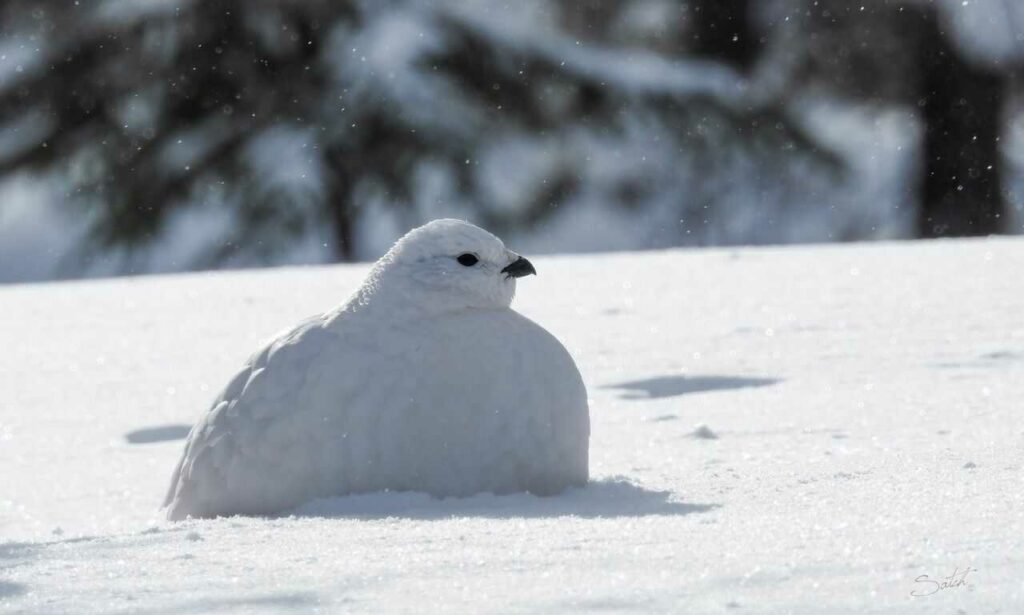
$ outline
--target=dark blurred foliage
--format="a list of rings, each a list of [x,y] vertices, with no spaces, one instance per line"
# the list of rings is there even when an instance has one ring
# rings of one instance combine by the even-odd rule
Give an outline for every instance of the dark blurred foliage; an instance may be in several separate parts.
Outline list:
[[[121,13],[102,10],[100,3],[8,2],[3,20],[9,29],[42,30],[49,44],[45,66],[1,93],[0,112],[6,121],[26,112],[45,117],[50,135],[37,146],[3,162],[3,173],[25,166],[65,165],[71,172],[75,195],[97,212],[92,235],[101,246],[145,243],[158,233],[168,211],[190,199],[203,199],[219,192],[239,191],[248,211],[234,235],[212,249],[204,264],[216,264],[241,244],[270,252],[279,247],[265,242],[275,237],[284,242],[302,230],[303,219],[290,216],[297,208],[280,205],[280,200],[315,198],[322,201],[324,217],[332,221],[342,246],[350,242],[345,199],[346,175],[372,172],[390,175],[389,180],[401,180],[404,162],[422,142],[383,113],[364,118],[364,130],[348,131],[338,124],[346,119],[323,100],[331,79],[320,60],[327,29],[356,15],[349,3],[329,1],[264,2],[224,1],[168,3],[166,10]],[[325,195],[266,192],[250,175],[241,155],[246,142],[263,130],[284,123],[317,127],[319,155],[330,162]],[[174,147],[186,141],[197,142],[181,164],[170,164]],[[142,116],[126,122],[124,109],[138,100],[143,108]],[[399,191],[404,182],[392,182]]]
[[[969,3],[903,0],[874,0],[856,4],[841,0],[813,0],[804,23],[808,76],[846,95],[877,105],[900,103],[916,107],[924,124],[918,232],[922,237],[982,235],[1006,231],[1007,196],[1003,186],[1005,161],[1000,145],[1012,78],[1022,67],[1021,60],[1001,61],[969,54],[962,46],[969,41],[958,41],[951,24],[957,5],[967,7]],[[1011,10],[1002,19],[1011,19],[1017,15]],[[991,11],[998,19],[1002,11]]]
[[[765,41],[754,22],[750,0],[695,0],[690,6],[692,41],[690,48],[693,53],[716,58],[730,63],[748,72],[757,61],[763,49]]]
[[[0,85],[0,123],[30,127],[37,138],[0,156],[0,176],[27,169],[60,174],[68,184],[69,203],[90,220],[90,245],[102,249],[143,247],[161,234],[171,212],[195,203],[219,203],[234,212],[230,229],[189,266],[217,266],[241,252],[264,262],[313,227],[328,227],[336,258],[351,259],[359,242],[354,226],[370,192],[414,222],[415,176],[424,163],[443,168],[462,197],[477,204],[474,218],[498,232],[536,225],[561,206],[599,197],[626,209],[674,200],[679,228],[666,230],[659,242],[684,244],[687,224],[708,223],[708,209],[730,215],[715,199],[736,176],[738,155],[785,192],[807,190],[793,164],[826,176],[841,172],[843,162],[802,122],[790,101],[796,91],[819,87],[876,105],[911,104],[925,121],[919,235],[977,235],[1000,230],[1005,208],[997,143],[1010,66],[981,66],[966,59],[942,26],[932,2],[868,0],[855,6],[842,0],[700,0],[663,4],[664,23],[639,35],[623,26],[637,3],[553,0],[548,5],[555,27],[541,36],[446,7],[445,3],[326,1],[85,2],[9,0],[2,7],[3,36],[41,41],[41,60]],[[587,184],[587,153],[571,153],[580,134],[615,140],[639,124],[651,126],[672,156],[668,165],[693,165],[686,187],[625,167],[612,181]],[[495,141],[517,137],[558,142],[561,152],[510,207],[493,207],[476,162]],[[300,135],[308,174],[299,183],[276,182],[266,160],[283,128]],[[393,75],[386,60],[364,75],[360,57],[383,23],[415,24],[395,40]],[[630,74],[638,50],[646,68],[643,79]],[[837,238],[864,238],[865,231],[853,226]],[[282,166],[295,154],[281,149]]]

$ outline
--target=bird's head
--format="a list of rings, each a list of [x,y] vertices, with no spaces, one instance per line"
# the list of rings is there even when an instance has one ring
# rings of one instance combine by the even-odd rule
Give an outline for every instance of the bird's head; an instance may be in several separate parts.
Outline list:
[[[517,278],[537,272],[528,260],[507,249],[501,240],[483,229],[463,221],[451,219],[439,219],[411,231],[401,238],[379,262],[376,271],[378,289],[391,294],[399,294],[434,311],[451,311],[469,308],[492,309],[509,307],[515,293]]]

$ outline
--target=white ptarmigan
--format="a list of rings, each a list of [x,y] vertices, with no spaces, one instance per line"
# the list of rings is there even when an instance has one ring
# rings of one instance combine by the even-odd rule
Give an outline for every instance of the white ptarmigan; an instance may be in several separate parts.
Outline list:
[[[478,492],[553,494],[588,481],[589,414],[585,386],[569,353],[550,333],[510,308],[518,277],[536,272],[528,260],[506,249],[501,240],[476,226],[457,220],[436,220],[406,234],[377,262],[360,288],[341,307],[301,324],[252,356],[191,431],[164,504],[168,518],[277,514],[316,498],[379,491],[420,491],[439,496],[467,496]]]

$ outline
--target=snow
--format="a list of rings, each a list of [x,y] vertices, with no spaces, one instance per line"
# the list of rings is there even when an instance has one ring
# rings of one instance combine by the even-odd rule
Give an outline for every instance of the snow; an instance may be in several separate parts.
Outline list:
[[[341,117],[352,120],[351,128],[357,128],[363,117],[361,110],[379,111],[382,106],[392,111],[393,120],[412,129],[430,134],[440,140],[461,140],[475,138],[485,126],[479,110],[459,96],[452,83],[437,74],[436,68],[427,68],[432,62],[430,58],[444,51],[446,41],[434,16],[436,8],[428,6],[424,8],[392,3],[365,3],[365,23],[353,30],[345,23],[332,28],[324,61],[331,69],[334,89],[338,95]]]
[[[745,82],[739,74],[722,64],[703,60],[683,59],[668,60],[656,53],[605,49],[598,45],[584,45],[579,41],[538,28],[518,6],[505,3],[487,1],[456,4],[448,9],[449,16],[512,51],[510,57],[517,57],[516,50],[529,48],[534,55],[592,82],[614,85],[614,91],[623,91],[636,95],[644,93],[658,93],[683,99],[696,96],[706,96],[737,107],[750,106],[752,102],[742,98],[747,91]]]
[[[3,91],[17,84],[34,70],[41,66],[46,56],[38,40],[32,37],[8,35],[0,43],[0,91]]]
[[[4,203],[4,207],[0,207],[0,276],[0,282],[16,282],[43,279],[52,274],[59,266],[60,256],[66,250],[67,234],[75,234],[66,227],[57,227],[49,223],[61,216],[49,186],[41,182],[35,182],[22,175],[13,180],[0,183],[0,202]]]
[[[1019,63],[1024,56],[1024,9],[1020,3],[1003,0],[939,0],[938,5],[946,26],[954,35],[957,45],[974,61],[992,67],[1011,66]]]
[[[266,190],[279,190],[283,192],[295,192],[303,190],[314,191],[325,183],[322,177],[325,173],[321,165],[321,160],[310,153],[315,140],[311,130],[279,125],[266,130],[247,144],[247,161],[253,174],[262,176],[264,185],[260,187]]]
[[[532,259],[541,275],[522,281],[514,306],[564,341],[588,384],[592,421],[591,484],[551,499],[520,495],[437,500],[419,494],[382,494],[314,501],[290,516],[271,519],[240,518],[167,524],[157,510],[182,444],[180,437],[250,352],[275,331],[344,300],[368,270],[362,265],[201,274],[3,287],[0,294],[0,564],[0,613],[255,612],[571,612],[576,611],[740,613],[1020,613],[1024,604],[1024,492],[1020,489],[1024,428],[1018,417],[1024,390],[1024,300],[1018,275],[1024,265],[1024,240],[1000,239],[583,255]],[[933,593],[927,581],[955,575],[967,583]],[[718,439],[690,435],[703,423]]]

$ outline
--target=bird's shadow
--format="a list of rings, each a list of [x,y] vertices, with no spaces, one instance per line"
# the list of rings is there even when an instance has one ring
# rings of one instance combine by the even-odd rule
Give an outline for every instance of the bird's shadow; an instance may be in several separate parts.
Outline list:
[[[442,519],[461,517],[505,518],[543,518],[562,517],[601,518],[655,516],[674,516],[706,512],[716,509],[720,505],[690,503],[677,501],[671,492],[646,489],[623,478],[616,477],[592,481],[584,487],[570,489],[560,495],[541,497],[525,493],[504,495],[482,494],[464,498],[436,498],[423,493],[413,492],[379,493],[321,499],[305,504],[290,514],[301,517]]]
[[[672,397],[695,393],[770,386],[782,381],[777,378],[747,377],[731,376],[697,376],[669,375],[664,376],[609,385],[602,387],[608,389],[618,389],[626,391],[621,395],[622,399],[642,400]]]
[[[953,369],[978,370],[991,369],[1010,366],[1020,361],[1024,360],[1024,353],[1012,350],[998,350],[985,353],[972,359],[967,358],[956,360],[943,361],[929,364],[931,367],[939,369]]]
[[[127,433],[124,437],[129,444],[145,444],[170,441],[184,439],[189,433],[192,427],[182,424],[158,426],[137,429]]]
[[[27,588],[25,585],[17,583],[4,581],[0,580],[0,599],[8,598],[20,595],[26,592]]]

